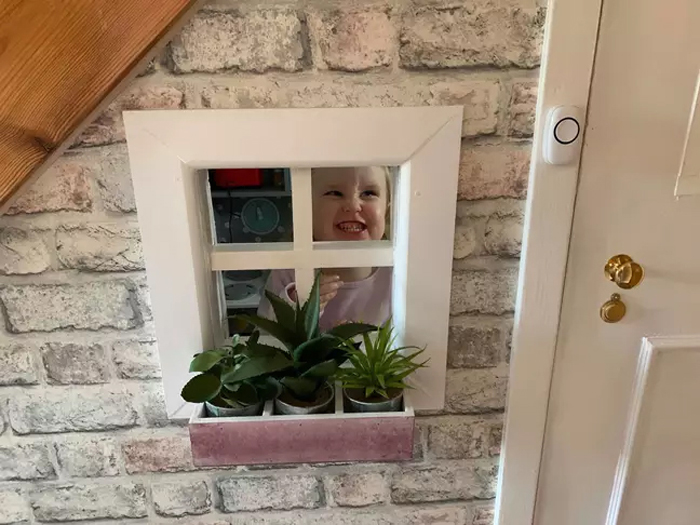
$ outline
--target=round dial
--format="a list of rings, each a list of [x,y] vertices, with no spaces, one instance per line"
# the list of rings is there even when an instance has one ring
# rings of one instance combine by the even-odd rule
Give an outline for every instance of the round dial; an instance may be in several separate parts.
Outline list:
[[[241,219],[244,227],[254,234],[263,235],[271,233],[278,227],[280,220],[280,213],[276,206],[271,200],[264,198],[254,198],[245,203],[241,212]]]

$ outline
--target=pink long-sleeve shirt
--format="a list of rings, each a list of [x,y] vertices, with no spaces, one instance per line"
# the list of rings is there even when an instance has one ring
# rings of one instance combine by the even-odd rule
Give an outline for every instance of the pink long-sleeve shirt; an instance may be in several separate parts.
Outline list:
[[[381,267],[373,270],[370,276],[363,280],[344,283],[342,287],[338,289],[337,295],[325,306],[320,318],[320,328],[322,332],[344,322],[363,322],[376,325],[380,325],[387,321],[391,315],[392,267]],[[268,279],[266,289],[293,304],[294,302],[289,295],[294,286],[294,270],[272,270]],[[264,317],[274,319],[274,314],[271,305],[264,296],[258,308],[258,314]]]

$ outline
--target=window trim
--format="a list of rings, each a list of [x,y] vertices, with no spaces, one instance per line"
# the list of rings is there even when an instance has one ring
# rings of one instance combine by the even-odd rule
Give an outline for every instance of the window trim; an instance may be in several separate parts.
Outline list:
[[[319,259],[325,265],[379,258],[394,265],[392,304],[393,319],[402,344],[426,345],[430,366],[415,373],[411,403],[418,409],[443,409],[444,403],[452,260],[463,107],[406,108],[132,111],[123,112],[157,340],[162,366],[167,411],[170,418],[189,418],[192,408],[180,398],[180,389],[189,378],[188,365],[193,354],[216,344],[221,321],[213,269],[229,269],[232,259],[239,268],[243,257],[257,268],[270,268],[270,260],[280,264],[283,246],[267,250],[214,246],[208,214],[205,169],[224,167],[288,167],[307,173],[307,187],[300,190],[304,197],[295,199],[296,186],[292,191],[295,243],[293,253],[308,249],[317,268]],[[360,247],[321,245],[311,242],[310,210],[296,210],[310,199],[310,168],[317,166],[360,166],[365,165],[400,165],[400,172],[394,194],[394,244]],[[301,255],[294,263],[309,268],[310,260]],[[311,283],[299,284],[302,290]]]

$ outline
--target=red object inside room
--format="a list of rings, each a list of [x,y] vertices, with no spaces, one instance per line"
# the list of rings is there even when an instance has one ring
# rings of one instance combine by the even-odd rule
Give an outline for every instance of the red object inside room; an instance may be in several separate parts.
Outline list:
[[[257,187],[262,185],[262,176],[261,169],[216,169],[214,172],[214,184],[218,187],[223,188],[246,187]]]

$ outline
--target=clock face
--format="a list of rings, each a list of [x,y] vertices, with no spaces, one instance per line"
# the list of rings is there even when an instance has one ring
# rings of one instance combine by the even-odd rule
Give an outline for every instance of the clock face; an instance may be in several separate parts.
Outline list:
[[[241,211],[241,219],[244,227],[252,233],[259,235],[265,235],[271,233],[279,226],[280,220],[280,213],[276,205],[270,200],[266,198],[253,198],[246,202]]]

